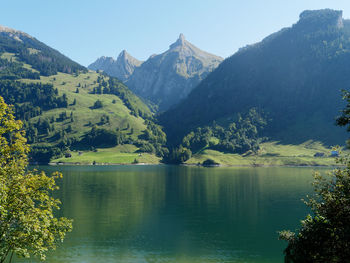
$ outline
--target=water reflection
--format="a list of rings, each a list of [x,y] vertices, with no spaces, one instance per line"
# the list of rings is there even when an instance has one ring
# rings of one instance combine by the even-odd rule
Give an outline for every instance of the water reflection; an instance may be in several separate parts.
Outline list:
[[[60,214],[74,219],[74,230],[59,249],[49,256],[48,262],[271,262],[282,262],[283,242],[277,240],[277,231],[286,228],[294,228],[307,212],[300,199],[311,190],[312,169],[304,168],[213,168],[164,166],[116,166],[88,167],[78,166],[76,167],[43,167],[47,171],[62,170],[64,176],[58,196],[64,204]]]

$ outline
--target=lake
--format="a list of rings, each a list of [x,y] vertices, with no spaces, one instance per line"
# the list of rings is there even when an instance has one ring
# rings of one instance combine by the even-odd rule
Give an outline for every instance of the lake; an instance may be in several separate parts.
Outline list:
[[[67,262],[176,262],[204,263],[209,262],[244,262],[265,263],[283,262],[283,249],[287,243],[278,240],[278,230],[295,229],[309,211],[300,200],[313,190],[311,186],[313,168],[213,168],[159,165],[151,166],[135,166],[42,166],[38,168],[48,172],[61,171],[65,176],[59,183],[60,189],[57,195],[63,204],[59,214],[74,219],[73,232],[68,234],[63,244],[54,252],[49,254],[47,262]]]

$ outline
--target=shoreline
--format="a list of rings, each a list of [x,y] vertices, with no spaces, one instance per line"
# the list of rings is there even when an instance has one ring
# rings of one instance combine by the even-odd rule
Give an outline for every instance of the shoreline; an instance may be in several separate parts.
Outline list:
[[[209,166],[194,164],[185,164],[187,163],[175,165],[177,164],[154,163],[135,163],[137,164],[129,163],[94,163],[96,164],[90,163],[67,162],[61,162],[59,163],[53,163],[43,164],[31,163],[30,165],[39,165],[60,166],[125,166],[129,165],[136,166],[147,166],[164,165],[187,166],[192,167],[215,168],[228,168],[233,167],[240,168],[238,167],[245,168],[270,168],[274,167],[299,168],[327,168],[327,167],[331,168],[344,167],[341,165],[319,165],[321,164],[313,165],[263,165],[265,164],[259,165],[217,165]]]

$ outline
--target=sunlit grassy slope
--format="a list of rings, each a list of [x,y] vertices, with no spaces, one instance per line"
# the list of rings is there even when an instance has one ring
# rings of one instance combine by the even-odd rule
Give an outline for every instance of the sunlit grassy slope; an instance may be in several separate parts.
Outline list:
[[[263,166],[279,166],[292,165],[299,166],[310,165],[308,166],[324,165],[329,166],[336,165],[335,158],[330,156],[332,149],[324,146],[321,143],[309,141],[299,145],[283,145],[276,142],[267,142],[262,144],[260,149],[258,155],[252,155],[254,154],[244,156],[236,154],[227,154],[212,150],[205,150],[193,156],[185,163],[190,164],[196,164],[201,163],[207,159],[211,159],[222,165]],[[317,153],[324,153],[324,157],[313,157]]]
[[[102,77],[107,81],[109,78],[93,71],[86,73],[81,73],[76,75],[61,73],[47,77],[41,75],[40,80],[21,79],[25,83],[33,82],[50,83],[58,90],[60,96],[66,93],[70,105],[66,108],[61,108],[45,111],[41,115],[31,119],[30,122],[37,122],[39,118],[51,120],[53,117],[55,121],[54,124],[56,131],[64,129],[71,125],[73,132],[66,135],[69,137],[80,137],[92,128],[90,127],[95,124],[102,128],[113,129],[119,128],[121,130],[135,138],[145,129],[144,120],[140,117],[136,117],[130,114],[130,110],[125,106],[123,102],[118,96],[110,94],[91,94],[93,88],[98,86],[97,81],[98,76]],[[57,121],[61,112],[66,112],[69,117],[72,112],[74,121],[72,124],[69,119],[62,121]],[[103,108],[97,109],[91,109],[97,99],[103,102]],[[102,116],[107,116],[111,119],[109,124],[99,125]],[[3,58],[16,60],[15,54],[5,53],[0,56]],[[136,101],[143,110],[151,114],[148,108],[140,101]],[[35,71],[30,65],[24,64],[25,68]],[[46,139],[45,141],[50,142],[50,134]],[[72,105],[75,99],[77,104]],[[139,99],[135,95],[135,100]],[[79,89],[79,93],[75,92]],[[129,133],[133,130],[133,134]]]
[[[90,151],[80,152],[75,151],[71,153],[73,157],[67,158],[63,157],[52,161],[52,163],[64,163],[87,164],[91,164],[95,162],[99,164],[128,164],[135,163],[139,163],[156,164],[160,162],[160,158],[159,158],[154,155],[146,153],[136,153],[137,148],[133,145],[120,145],[112,148],[98,149],[97,148],[97,152]]]
[[[222,165],[231,166],[312,166],[331,166],[336,165],[335,158],[330,156],[331,148],[326,147],[319,143],[310,141],[299,145],[282,145],[276,142],[267,142],[262,144],[258,155],[249,155],[227,154],[212,150],[205,149],[199,153],[194,155],[186,164],[194,165],[199,163],[201,164],[207,159],[212,159]],[[72,157],[68,158],[63,157],[52,161],[54,163],[67,163],[90,164],[94,161],[99,164],[117,164],[115,163],[129,164],[133,163],[135,159],[140,163],[144,163],[155,164],[160,162],[160,158],[144,153],[141,154],[134,152],[138,149],[132,145],[121,145],[113,148],[99,149],[95,152],[91,151],[81,152],[72,152]],[[324,157],[313,157],[317,153],[325,153]]]
[[[46,111],[43,111],[41,115],[30,119],[29,122],[34,123],[38,122],[39,118],[42,120],[48,120],[54,127],[56,132],[66,130],[70,127],[72,131],[66,133],[66,138],[74,138],[79,139],[95,125],[101,128],[112,130],[118,129],[127,136],[135,140],[146,128],[143,118],[132,115],[130,110],[118,96],[111,94],[92,94],[93,89],[98,86],[97,80],[98,76],[108,82],[108,77],[90,70],[88,73],[72,74],[60,73],[48,77],[44,76],[40,76],[40,80],[23,79],[19,80],[24,83],[51,83],[58,92],[59,97],[66,93],[69,105],[67,108],[58,108]],[[85,152],[81,156],[76,152],[72,152],[73,158],[68,161],[75,162],[90,163],[94,161],[98,162],[117,163],[132,163],[136,158],[139,162],[156,163],[160,160],[156,156],[149,154],[142,154],[134,153],[139,149],[133,145],[123,145],[117,147],[106,149],[99,149],[98,152]],[[47,145],[52,145],[56,143],[53,131],[49,134],[40,136],[40,142],[35,143],[34,146]],[[147,106],[137,97],[133,95],[128,98],[150,117],[151,113]],[[19,62],[15,54],[5,52],[1,54],[1,58]],[[98,99],[102,102],[103,107],[98,109],[91,108]],[[34,69],[30,65],[23,63],[23,67],[37,73],[38,71]],[[109,116],[109,123],[101,124],[101,117]],[[62,121],[58,116],[65,111],[68,118]],[[70,117],[72,113],[73,123]],[[35,50],[30,51],[35,53]]]
[[[118,128],[122,130],[124,129],[126,134],[133,128],[133,132],[132,136],[136,137],[141,134],[141,130],[145,130],[144,120],[140,117],[136,117],[130,114],[130,111],[117,96],[108,94],[90,94],[93,88],[98,85],[93,83],[96,81],[98,74],[94,72],[89,72],[85,74],[80,74],[76,77],[72,75],[60,73],[56,75],[48,77],[41,77],[41,82],[48,83],[52,83],[58,90],[60,96],[64,93],[67,95],[70,105],[66,108],[55,109],[44,112],[42,115],[32,119],[33,122],[38,121],[39,118],[58,118],[60,113],[66,112],[69,117],[72,111],[74,120],[73,124],[69,119],[62,122],[54,122],[55,130],[66,129],[70,124],[74,132],[70,136],[80,137],[85,133],[90,130],[92,125],[99,124],[103,115],[110,117],[110,124],[106,124],[99,126],[108,129],[114,129]],[[97,109],[91,109],[97,99],[103,102],[103,108]],[[35,80],[22,80],[26,82],[35,82]],[[75,93],[77,88],[79,89],[79,93]],[[76,104],[72,105],[75,98]],[[80,82],[80,88],[78,86]]]

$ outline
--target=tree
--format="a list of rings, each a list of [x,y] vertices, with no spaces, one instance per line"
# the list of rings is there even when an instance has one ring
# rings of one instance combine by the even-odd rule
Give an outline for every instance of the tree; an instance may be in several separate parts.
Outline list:
[[[301,227],[297,234],[290,231],[284,231],[280,232],[280,238],[289,242],[285,252],[285,262],[308,262],[316,263],[333,262],[335,263],[348,262],[350,257],[350,161],[348,158],[344,158],[340,161],[347,167],[336,169],[328,174],[328,178],[317,173],[315,173],[314,187],[315,195],[304,202],[311,208],[313,215],[308,215],[301,223]]]
[[[342,126],[347,126],[347,131],[349,131],[350,133],[350,92],[348,91],[343,90],[343,99],[347,101],[347,105],[346,105],[345,109],[342,110],[342,115],[336,119],[336,121],[337,125]],[[350,141],[348,139],[347,143],[349,147],[350,145]]]
[[[99,100],[95,101],[95,102],[92,108],[95,109],[102,108],[103,106],[103,105],[102,101]]]
[[[58,218],[54,217],[54,211],[59,209],[60,200],[51,197],[52,191],[58,190],[55,181],[63,175],[55,172],[51,177],[46,176],[44,172],[31,171],[27,171],[29,146],[26,143],[25,135],[22,129],[22,123],[14,119],[12,108],[5,104],[3,98],[0,96],[0,263],[7,262],[11,262],[14,254],[21,257],[30,257],[30,255],[38,256],[44,261],[47,250],[54,249],[58,242],[63,240],[67,232],[71,231],[72,227],[72,221],[64,217]]]

